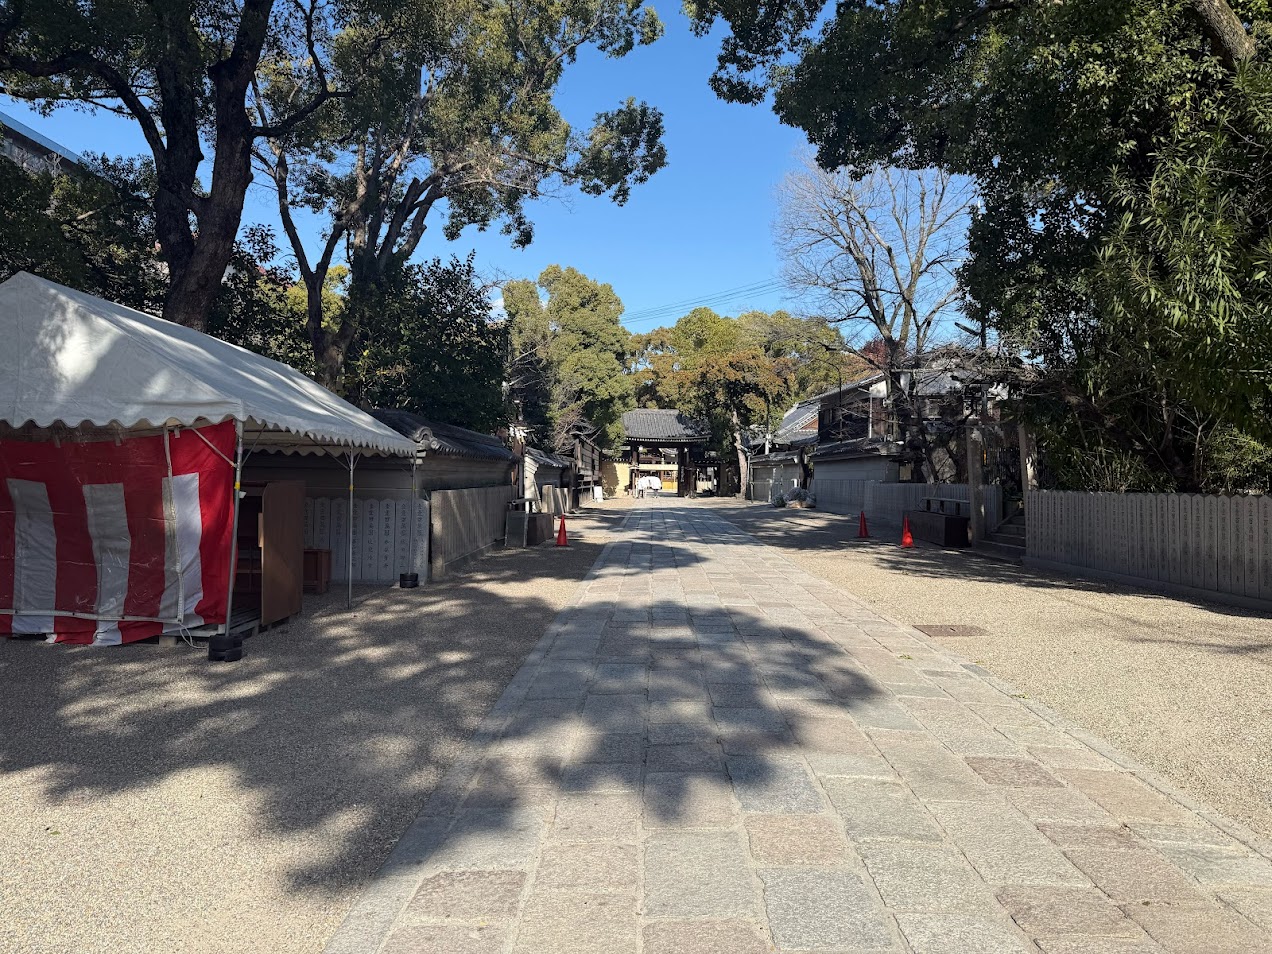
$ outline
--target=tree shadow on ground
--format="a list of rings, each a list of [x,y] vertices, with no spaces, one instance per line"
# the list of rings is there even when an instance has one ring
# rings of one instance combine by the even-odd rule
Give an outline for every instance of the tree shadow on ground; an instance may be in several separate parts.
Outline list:
[[[561,794],[579,814],[575,826],[606,825],[609,808],[644,801],[646,812],[670,826],[695,822],[702,785],[719,789],[724,812],[737,791],[759,803],[811,797],[806,769],[786,756],[810,742],[832,752],[860,735],[846,715],[887,719],[893,705],[870,666],[896,659],[864,633],[879,620],[856,603],[820,604],[768,558],[705,558],[704,546],[744,541],[743,532],[698,508],[666,508],[661,529],[649,529],[640,510],[619,512],[611,521],[636,513],[634,524],[590,578],[593,600],[565,610],[534,592],[538,580],[581,580],[603,549],[580,532],[571,549],[500,553],[443,582],[413,590],[361,589],[355,607],[346,609],[342,593],[307,599],[304,618],[254,638],[239,664],[208,664],[200,651],[135,645],[108,650],[13,643],[0,647],[0,669],[15,727],[0,737],[0,786],[40,812],[74,811],[81,820],[124,797],[135,800],[130,816],[145,818],[147,800],[178,797],[189,804],[155,806],[156,826],[186,826],[175,843],[168,832],[135,832],[155,868],[129,876],[164,878],[165,853],[226,835],[201,819],[232,810],[250,830],[235,835],[243,844],[300,838],[304,847],[273,861],[283,895],[341,899],[370,876],[423,806],[439,820],[426,856],[441,864],[453,849],[515,859],[553,821],[546,808]],[[503,732],[459,789],[428,797],[546,629],[541,659],[516,678],[526,683],[493,709]],[[215,883],[242,875],[230,869],[208,877],[206,901],[215,901]],[[658,592],[673,576],[683,585],[677,592]],[[193,791],[177,782],[193,776],[201,779]],[[42,850],[36,845],[12,846],[21,854]]]
[[[1010,584],[1038,590],[1120,594],[1129,594],[1147,599],[1181,602],[1233,619],[1268,619],[1270,613],[1190,596],[1163,593],[1150,589],[1080,575],[1033,569],[966,549],[942,548],[919,541],[913,549],[899,547],[900,526],[876,520],[870,524],[871,539],[857,539],[858,516],[805,510],[791,511],[735,500],[716,503],[717,512],[762,542],[780,549],[831,555],[849,548],[866,552],[884,568],[936,579]]]

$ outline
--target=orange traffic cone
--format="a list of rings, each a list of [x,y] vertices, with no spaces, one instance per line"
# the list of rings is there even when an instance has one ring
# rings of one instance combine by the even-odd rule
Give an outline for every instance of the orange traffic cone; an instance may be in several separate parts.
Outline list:
[[[569,548],[567,537],[566,525],[564,515],[561,515],[559,528],[557,536],[556,545],[558,547]]]
[[[901,545],[904,548],[912,548],[914,543],[908,520],[908,516],[903,516],[903,523]]]
[[[859,528],[857,536],[860,539],[864,539],[869,538],[866,517],[864,510],[860,512],[859,524]]]

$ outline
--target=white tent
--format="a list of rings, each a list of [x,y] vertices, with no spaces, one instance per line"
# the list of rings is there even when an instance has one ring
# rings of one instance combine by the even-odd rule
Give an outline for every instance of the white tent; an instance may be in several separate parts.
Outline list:
[[[130,429],[239,421],[249,448],[319,452],[325,450],[414,456],[417,447],[412,442],[290,367],[201,333],[22,272],[0,284],[0,335],[5,353],[0,365],[0,422],[17,429],[30,423],[42,429],[57,423],[73,428],[89,425]]]
[[[201,333],[23,272],[0,284],[0,434],[21,440],[56,441],[68,431],[87,439],[130,437],[233,421],[237,435],[233,487],[240,485],[244,454],[257,450],[331,454],[347,461],[351,501],[355,463],[360,455],[392,455],[415,459],[417,445],[290,367]],[[237,532],[240,493],[233,494],[233,528]],[[226,613],[228,635],[234,575],[231,571]]]

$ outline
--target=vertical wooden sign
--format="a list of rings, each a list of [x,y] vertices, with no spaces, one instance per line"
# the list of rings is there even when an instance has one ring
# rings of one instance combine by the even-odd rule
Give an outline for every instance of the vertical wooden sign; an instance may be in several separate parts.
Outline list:
[[[330,540],[332,555],[333,580],[345,581],[349,579],[350,568],[348,558],[348,535],[350,531],[350,524],[347,501],[343,499],[336,499],[331,502],[330,512],[331,520]]]

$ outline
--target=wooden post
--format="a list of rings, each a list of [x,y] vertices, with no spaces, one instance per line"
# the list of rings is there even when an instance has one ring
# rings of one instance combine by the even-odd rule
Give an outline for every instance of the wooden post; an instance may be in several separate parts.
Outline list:
[[[983,477],[983,442],[979,423],[970,423],[967,429],[967,464],[970,520],[969,525],[970,542],[974,545],[984,538],[986,527],[985,522],[984,496],[982,491]]]

